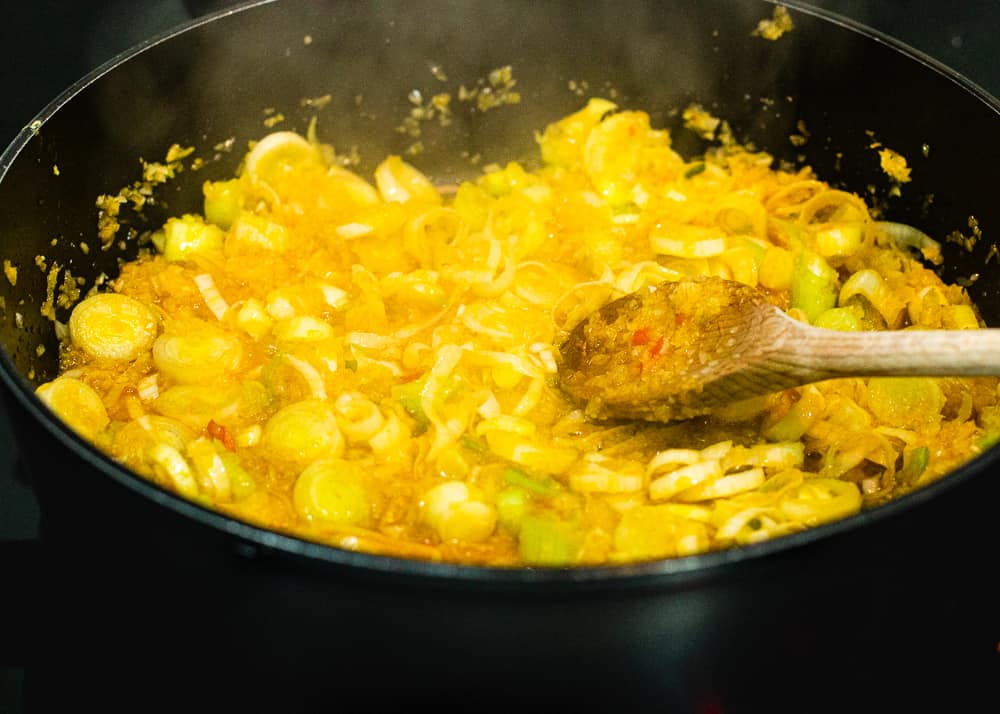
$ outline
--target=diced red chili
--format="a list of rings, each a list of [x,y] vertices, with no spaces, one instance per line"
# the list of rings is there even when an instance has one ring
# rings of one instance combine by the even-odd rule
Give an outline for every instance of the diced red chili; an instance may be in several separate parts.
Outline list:
[[[662,352],[664,347],[665,341],[663,337],[661,337],[654,343],[650,349],[650,355],[654,358],[659,356]]]
[[[228,428],[215,422],[210,420],[206,428],[208,435],[214,439],[219,440],[227,450],[235,452],[236,448],[236,444],[233,436]]]
[[[631,340],[631,344],[634,346],[639,346],[647,344],[650,339],[649,328],[645,327],[642,327],[634,331]]]

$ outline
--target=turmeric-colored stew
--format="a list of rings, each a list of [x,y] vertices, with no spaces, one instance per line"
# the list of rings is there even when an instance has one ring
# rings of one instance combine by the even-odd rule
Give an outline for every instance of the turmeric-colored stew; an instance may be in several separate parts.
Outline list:
[[[342,548],[425,560],[506,566],[596,565],[689,555],[769,539],[845,516],[935,480],[982,449],[1000,424],[996,379],[845,379],[807,386],[680,423],[593,423],[557,389],[557,346],[585,315],[624,293],[691,275],[718,275],[759,287],[800,320],[839,330],[976,329],[983,325],[963,288],[944,284],[925,264],[937,258],[934,242],[906,227],[878,222],[858,196],[831,188],[808,169],[777,169],[771,156],[728,143],[690,161],[672,150],[669,133],[651,128],[648,116],[597,99],[538,134],[542,168],[498,167],[456,187],[437,187],[413,166],[393,155],[378,166],[372,183],[340,166],[331,149],[290,132],[272,133],[253,145],[235,179],[204,184],[204,214],[172,217],[152,238],[155,249],[124,265],[108,292],[93,292],[74,308],[61,355],[61,374],[36,392],[64,421],[120,462],[166,489],[245,521]]]

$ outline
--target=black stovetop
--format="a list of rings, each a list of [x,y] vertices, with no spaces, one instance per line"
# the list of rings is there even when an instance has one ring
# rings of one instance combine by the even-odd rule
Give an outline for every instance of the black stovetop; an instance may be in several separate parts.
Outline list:
[[[142,40],[211,9],[233,3],[228,0],[40,0],[27,2],[0,2],[0,50],[5,56],[0,65],[0,84],[6,96],[0,116],[0,146],[6,144],[50,99],[90,70]],[[1000,0],[811,0],[808,4],[823,7],[869,25],[903,41],[950,66],[994,94],[1000,96],[1000,62],[995,59],[1000,49]],[[33,494],[16,467],[16,446],[9,430],[5,411],[0,407],[0,714],[26,711],[24,663],[19,650],[31,636],[31,627],[12,627],[12,621],[31,620],[32,613],[17,611],[32,604],[3,591],[17,590],[17,579],[35,577],[31,564],[23,561],[37,535],[38,513]],[[955,653],[954,671],[937,673],[945,689],[979,687],[986,694],[1000,678],[1000,655],[995,652]],[[984,703],[983,711],[1000,711],[1000,697]],[[919,702],[896,701],[894,708],[903,709]]]

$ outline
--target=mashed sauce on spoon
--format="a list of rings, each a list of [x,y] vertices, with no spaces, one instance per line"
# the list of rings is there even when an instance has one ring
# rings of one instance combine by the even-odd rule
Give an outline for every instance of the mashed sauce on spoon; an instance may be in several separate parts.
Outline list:
[[[1000,374],[1000,330],[915,330],[868,332],[847,332],[818,328],[794,320],[767,299],[766,293],[737,282],[708,276],[658,285],[610,302],[579,323],[560,347],[560,385],[570,397],[584,404],[591,418],[631,418],[666,422],[701,415],[728,404],[835,377],[858,376],[964,376]]]

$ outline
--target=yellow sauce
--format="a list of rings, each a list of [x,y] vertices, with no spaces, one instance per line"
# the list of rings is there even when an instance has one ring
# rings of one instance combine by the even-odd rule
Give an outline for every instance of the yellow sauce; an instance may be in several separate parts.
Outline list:
[[[838,329],[976,328],[979,319],[963,288],[946,284],[886,236],[858,196],[832,189],[809,171],[776,169],[769,155],[728,145],[688,161],[673,150],[668,132],[650,126],[648,115],[596,100],[539,133],[541,169],[513,163],[441,192],[413,165],[389,156],[369,180],[327,161],[331,151],[287,131],[261,138],[234,179],[206,184],[204,211],[170,220],[153,239],[158,249],[125,265],[111,286],[123,309],[85,311],[99,295],[83,299],[61,354],[62,376],[39,389],[39,397],[109,455],[167,489],[248,522],[342,548],[421,559],[507,566],[575,566],[688,555],[772,538],[849,514],[938,478],[969,457],[997,431],[996,379],[840,380],[777,394],[744,411],[670,425],[591,423],[557,388],[555,354],[571,329],[586,315],[618,296],[682,276],[717,275],[756,287],[797,318]],[[648,351],[654,342],[645,334],[635,344]]]

